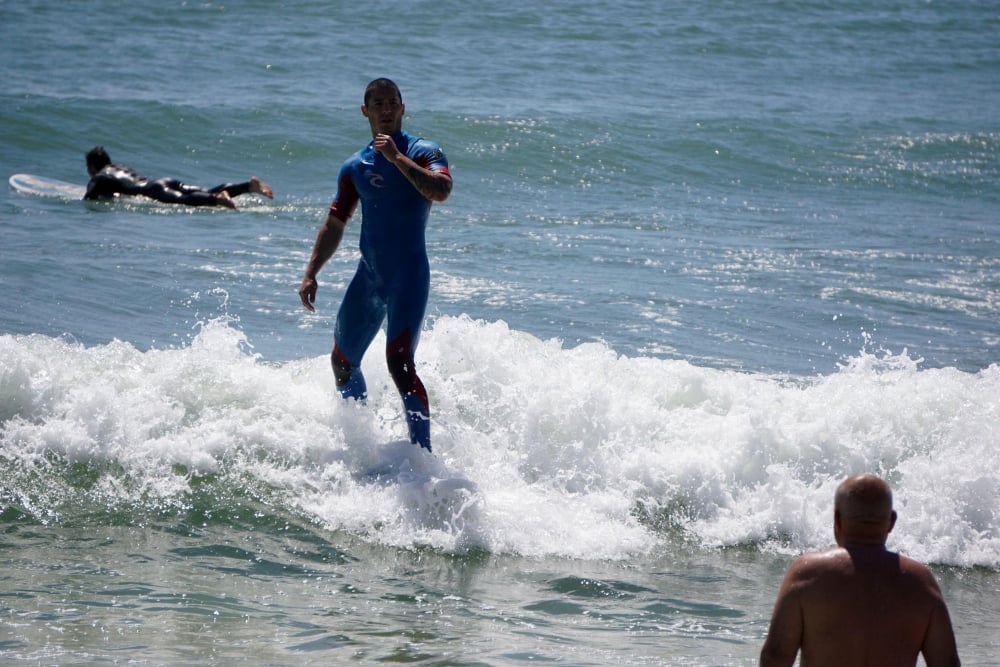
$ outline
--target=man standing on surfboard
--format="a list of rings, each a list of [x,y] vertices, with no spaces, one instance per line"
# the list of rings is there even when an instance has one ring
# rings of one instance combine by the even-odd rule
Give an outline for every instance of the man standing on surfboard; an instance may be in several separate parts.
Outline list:
[[[234,197],[253,192],[273,199],[272,188],[255,176],[248,181],[236,184],[227,183],[208,190],[170,178],[163,178],[151,181],[126,167],[114,164],[103,147],[98,146],[90,150],[86,156],[87,171],[91,178],[83,198],[88,200],[109,199],[117,195],[144,196],[160,202],[193,206],[220,206],[235,209]]]
[[[801,649],[801,667],[857,665],[877,665],[881,667],[913,667],[921,653],[928,667],[959,667],[959,658],[948,609],[932,573],[925,565],[884,548],[897,517],[888,484],[875,475],[867,474],[849,478],[840,484],[835,494],[834,533],[838,548],[805,554],[795,559],[784,576],[760,659],[761,667],[791,667]]]
[[[429,396],[416,372],[414,359],[428,299],[430,274],[424,236],[432,202],[445,202],[453,188],[446,155],[436,143],[410,135],[401,129],[405,108],[398,85],[382,77],[367,85],[361,112],[368,120],[374,140],[343,163],[339,171],[337,192],[314,243],[299,292],[303,306],[314,312],[318,272],[338,248],[348,221],[360,200],[362,208],[361,261],[340,305],[334,331],[334,346],[331,357],[336,384],[344,399],[365,400],[368,390],[359,364],[385,319],[387,326],[386,358],[390,374],[402,398],[411,442],[431,451]]]

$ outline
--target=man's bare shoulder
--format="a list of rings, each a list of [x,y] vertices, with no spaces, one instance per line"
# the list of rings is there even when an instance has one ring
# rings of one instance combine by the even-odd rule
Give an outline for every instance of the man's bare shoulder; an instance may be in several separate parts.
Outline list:
[[[838,571],[850,565],[851,561],[849,553],[846,549],[836,547],[829,549],[804,553],[794,559],[788,570],[788,575],[795,578],[809,578],[832,571]]]
[[[940,590],[930,569],[920,562],[884,548],[838,548],[806,553],[796,558],[790,566],[786,578],[790,590],[805,595],[803,603],[827,606],[851,591],[864,596],[877,592],[887,600],[894,600],[912,605],[914,609],[928,609],[927,605],[940,604],[943,600]]]
[[[933,580],[933,575],[929,567],[918,561],[901,554],[895,554],[898,560],[900,571],[907,574],[928,578]]]
[[[944,605],[943,595],[935,577],[929,567],[922,563],[905,556],[899,555],[899,571],[901,576],[918,595],[927,597],[936,605]]]

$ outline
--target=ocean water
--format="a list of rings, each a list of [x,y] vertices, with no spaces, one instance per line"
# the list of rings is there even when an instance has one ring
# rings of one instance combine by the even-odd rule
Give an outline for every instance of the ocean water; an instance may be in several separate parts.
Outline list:
[[[94,2],[6,2],[0,29],[0,167],[84,183],[83,153],[96,144],[141,173],[209,185],[258,175],[274,188],[276,198],[242,197],[239,212],[177,208],[145,202],[88,203],[0,192],[0,662],[13,665],[323,665],[355,662],[439,665],[753,665],[783,572],[793,555],[832,544],[832,491],[846,475],[873,470],[891,481],[900,517],[889,546],[931,564],[949,603],[964,665],[1000,665],[1000,13],[989,2],[575,2]],[[416,360],[432,401],[434,456],[410,447],[378,339],[363,363],[372,396],[365,407],[340,402],[328,364],[334,314],[357,261],[358,217],[322,274],[315,315],[302,309],[296,291],[341,162],[370,138],[359,108],[365,83],[389,75],[403,88],[407,130],[440,142],[451,161],[455,193],[431,212],[432,297]]]

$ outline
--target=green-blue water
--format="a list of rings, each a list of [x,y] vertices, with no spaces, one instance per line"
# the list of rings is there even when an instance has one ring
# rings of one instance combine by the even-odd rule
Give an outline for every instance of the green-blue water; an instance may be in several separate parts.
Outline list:
[[[96,204],[0,193],[0,655],[4,664],[334,664],[354,661],[468,665],[754,664],[781,575],[793,554],[830,545],[832,489],[847,474],[874,469],[892,482],[901,519],[889,545],[933,565],[951,608],[964,665],[995,665],[1000,648],[1000,364],[1000,15],[985,2],[680,3],[98,2],[4,4],[0,32],[0,167],[83,183],[83,154],[95,144],[142,173],[212,186],[256,174],[274,187],[276,199],[242,198],[238,213],[137,203]],[[302,309],[296,291],[341,161],[369,139],[359,106],[365,82],[391,76],[403,89],[407,128],[444,146],[457,184],[451,199],[431,212],[432,295],[417,360],[431,396],[435,457],[413,454],[377,341],[364,362],[373,397],[363,409],[336,399],[328,358],[334,313],[355,265],[358,219],[322,275],[316,315]]]

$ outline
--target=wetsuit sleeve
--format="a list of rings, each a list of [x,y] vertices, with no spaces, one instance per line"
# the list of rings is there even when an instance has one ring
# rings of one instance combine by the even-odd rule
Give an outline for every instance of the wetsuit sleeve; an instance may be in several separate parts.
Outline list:
[[[446,157],[442,149],[434,142],[425,139],[421,139],[415,143],[415,149],[409,157],[419,166],[434,172],[442,172],[450,176],[449,165]]]
[[[338,181],[338,189],[334,199],[330,206],[330,214],[343,222],[347,222],[354,212],[359,200],[358,192],[350,175],[349,170],[346,165],[341,169]]]

